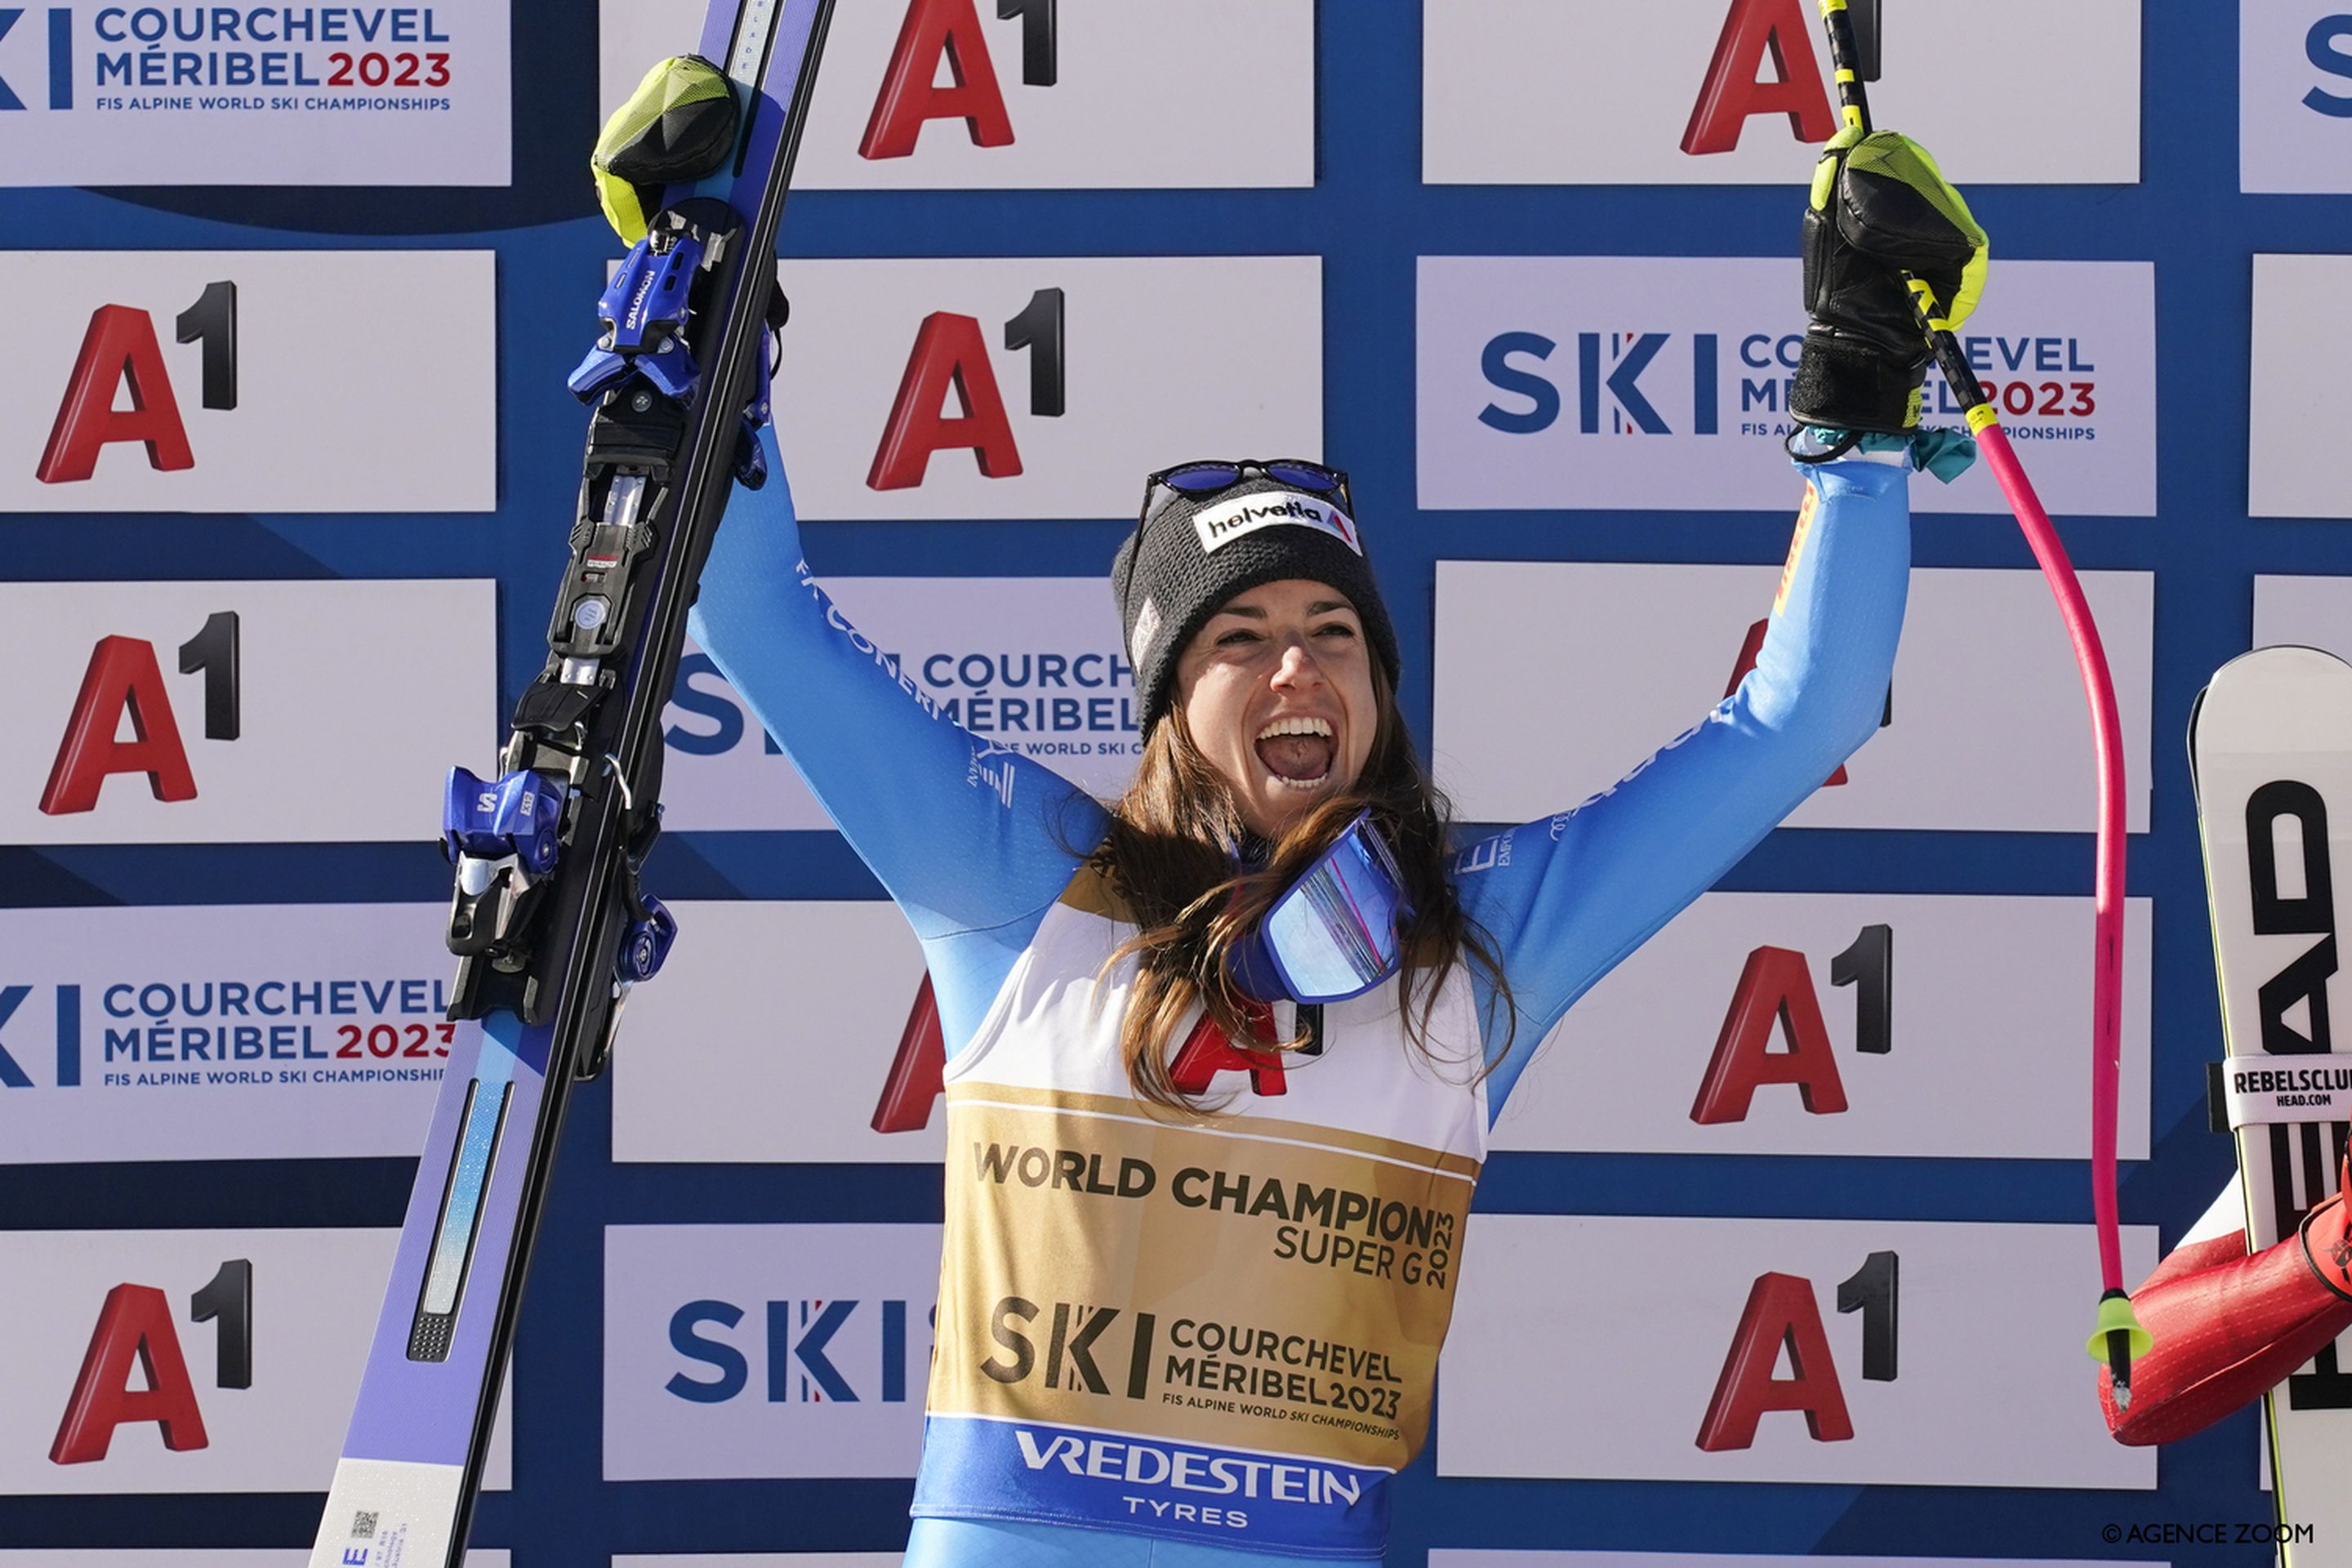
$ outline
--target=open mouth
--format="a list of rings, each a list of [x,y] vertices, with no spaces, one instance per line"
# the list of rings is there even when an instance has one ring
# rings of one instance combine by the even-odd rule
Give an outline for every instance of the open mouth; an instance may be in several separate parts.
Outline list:
[[[1301,716],[1276,720],[1265,727],[1255,739],[1256,755],[1271,775],[1287,788],[1312,790],[1328,780],[1337,751],[1331,725],[1323,719]]]

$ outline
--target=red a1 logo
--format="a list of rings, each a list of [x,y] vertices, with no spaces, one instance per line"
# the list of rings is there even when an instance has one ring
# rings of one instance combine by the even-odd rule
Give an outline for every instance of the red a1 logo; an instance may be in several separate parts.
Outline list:
[[[1814,1441],[1847,1441],[1855,1432],[1811,1280],[1771,1271],[1755,1279],[1696,1438],[1696,1447],[1709,1452],[1750,1448],[1762,1416],[1770,1412],[1801,1413]],[[1864,1338],[1861,1374],[1867,1381],[1895,1382],[1897,1374],[1897,1317],[1899,1256],[1891,1250],[1870,1253],[1858,1271],[1838,1286],[1837,1311],[1862,1313]],[[1792,1375],[1783,1380],[1773,1375],[1784,1352]]]
[[[165,1293],[152,1286],[121,1283],[108,1291],[50,1449],[50,1462],[60,1465],[97,1462],[106,1458],[118,1426],[157,1423],[164,1447],[174,1452],[199,1449],[209,1445],[196,1394]],[[223,1390],[249,1390],[252,1385],[253,1268],[248,1259],[224,1260],[214,1278],[190,1300],[191,1321],[217,1321],[215,1385]],[[144,1386],[132,1385],[133,1363],[138,1367]]]
[[[869,1123],[879,1133],[915,1131],[927,1128],[933,1106],[943,1092],[944,1041],[931,979],[926,971]],[[1171,1082],[1185,1094],[1201,1095],[1213,1090],[1221,1073],[1247,1073],[1251,1093],[1263,1098],[1286,1094],[1286,1076],[1281,1053],[1236,1046],[1204,1016],[1180,1048],[1169,1069]],[[1245,1014],[1253,1031],[1262,1039],[1274,1039],[1276,1026],[1270,1007],[1251,1001]]]
[[[883,1133],[921,1131],[928,1125],[932,1108],[943,1092],[944,1041],[932,982],[926,970],[870,1121],[873,1131]]]
[[[910,0],[859,147],[860,156],[869,160],[911,156],[924,125],[931,120],[961,121],[972,144],[982,148],[1013,145],[1015,137],[990,48],[972,0]],[[1022,79],[1025,85],[1051,88],[1058,78],[1057,0],[996,0],[997,18],[1022,22]],[[944,67],[951,85],[938,85]]]
[[[985,478],[1010,478],[1023,472],[1022,461],[981,323],[971,316],[933,311],[920,324],[866,482],[871,490],[919,488],[933,453],[969,448]],[[1028,413],[1036,417],[1061,417],[1066,410],[1066,298],[1062,288],[1039,288],[1023,310],[1003,324],[1003,345],[1007,353],[1031,351]],[[960,411],[950,415],[946,405],[952,395]]]
[[[165,803],[194,799],[198,792],[173,706],[152,642],[121,635],[100,637],[90,656],[40,800],[39,811],[56,816],[94,810],[106,778],[118,773],[144,774],[153,797]],[[210,740],[234,742],[241,735],[240,620],[236,611],[210,615],[198,633],[177,648],[180,673],[204,675],[204,736]],[[134,738],[120,738],[126,721]]]
[[[1681,142],[1682,152],[1695,156],[1735,151],[1748,119],[1758,115],[1785,114],[1796,141],[1813,146],[1830,140],[1839,128],[1811,41],[1816,25],[1807,0],[1733,0]],[[1767,55],[1775,68],[1772,80],[1759,79]]]
[[[1759,1086],[1794,1085],[1808,1113],[1842,1114],[1849,1106],[1807,959],[1804,953],[1767,944],[1748,953],[1689,1117],[1702,1125],[1743,1121]],[[1892,930],[1885,923],[1863,927],[1853,942],[1831,960],[1832,985],[1855,987],[1856,1049],[1868,1056],[1891,1052]],[[1785,1040],[1785,1049],[1770,1049],[1776,1034]]]
[[[90,480],[104,447],[117,443],[142,446],[151,468],[164,471],[192,468],[195,462],[173,384],[150,315],[145,310],[110,302],[92,312],[35,475],[44,484]],[[198,299],[175,319],[176,342],[201,344],[201,406],[228,412],[237,406],[236,289],[233,281],[208,283]]]

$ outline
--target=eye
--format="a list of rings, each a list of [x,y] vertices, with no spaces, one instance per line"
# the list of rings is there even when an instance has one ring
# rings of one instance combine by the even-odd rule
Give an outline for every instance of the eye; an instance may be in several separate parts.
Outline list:
[[[1333,637],[1353,641],[1358,636],[1357,628],[1348,623],[1331,622],[1318,627],[1314,635],[1319,637]]]
[[[1260,635],[1250,627],[1241,626],[1216,637],[1215,647],[1231,647],[1255,643],[1262,640]]]

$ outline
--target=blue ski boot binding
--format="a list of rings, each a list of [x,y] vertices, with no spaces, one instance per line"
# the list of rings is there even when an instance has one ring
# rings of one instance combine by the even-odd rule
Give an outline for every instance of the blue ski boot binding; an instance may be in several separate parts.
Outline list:
[[[503,773],[493,784],[461,766],[451,768],[446,786],[443,840],[445,852],[459,870],[447,935],[449,950],[461,956],[495,954],[514,933],[527,896],[555,866],[562,799],[543,775],[529,768]]]
[[[566,384],[582,400],[593,400],[632,371],[642,375],[667,397],[684,398],[699,373],[685,343],[689,288],[704,259],[704,244],[693,232],[677,225],[657,223],[654,231],[635,244],[600,300],[598,311],[605,331]]]

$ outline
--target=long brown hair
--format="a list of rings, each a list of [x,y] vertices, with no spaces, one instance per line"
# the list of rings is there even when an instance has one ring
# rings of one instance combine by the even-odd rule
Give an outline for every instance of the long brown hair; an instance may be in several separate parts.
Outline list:
[[[1454,967],[1467,960],[1489,976],[1511,1014],[1510,991],[1489,938],[1465,914],[1446,874],[1452,807],[1424,772],[1395,702],[1386,669],[1375,659],[1371,670],[1377,718],[1370,752],[1355,784],[1314,806],[1288,827],[1255,866],[1237,869],[1227,846],[1251,842],[1228,785],[1192,740],[1180,697],[1146,737],[1136,778],[1112,810],[1109,829],[1089,861],[1126,901],[1139,930],[1105,965],[1134,956],[1139,971],[1120,1026],[1120,1050],[1131,1088],[1145,1101],[1185,1113],[1213,1110],[1178,1089],[1171,1074],[1181,1031],[1199,1006],[1232,1041],[1247,1047],[1246,1000],[1231,981],[1226,961],[1234,945],[1360,813],[1368,807],[1394,854],[1414,913],[1402,934],[1399,1004],[1408,1040],[1434,1058],[1427,1033],[1440,991]]]

